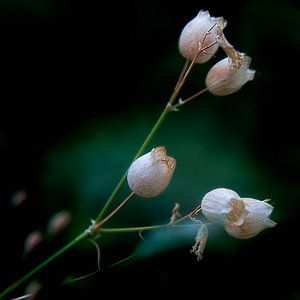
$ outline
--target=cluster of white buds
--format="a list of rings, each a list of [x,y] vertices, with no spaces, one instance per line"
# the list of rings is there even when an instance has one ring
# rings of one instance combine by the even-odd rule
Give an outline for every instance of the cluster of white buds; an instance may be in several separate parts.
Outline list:
[[[253,80],[256,71],[249,69],[251,58],[236,50],[234,48],[225,38],[223,31],[227,23],[222,17],[215,18],[210,16],[209,12],[201,10],[196,17],[189,22],[182,31],[179,40],[179,50],[183,57],[184,57],[191,61],[197,57],[194,63],[205,63],[214,55],[220,46],[224,50],[228,58],[224,58],[213,66],[208,73],[206,79],[206,87],[212,94],[220,96],[225,96],[233,93],[237,91],[248,81]]]
[[[229,189],[223,188],[219,188],[209,192],[203,197],[201,206],[203,214],[212,222],[222,225],[228,233],[234,237],[242,239],[247,239],[255,236],[265,229],[277,225],[269,217],[274,207],[267,203],[267,200],[262,201],[250,198],[242,198],[235,192]]]
[[[176,161],[173,157],[167,156],[166,150],[164,146],[159,146],[159,147],[152,149],[152,151],[145,154],[133,162],[130,167],[128,171],[127,179],[129,186],[134,193],[139,196],[145,198],[151,198],[156,196],[162,193],[166,189],[169,184],[173,174],[176,167]]]

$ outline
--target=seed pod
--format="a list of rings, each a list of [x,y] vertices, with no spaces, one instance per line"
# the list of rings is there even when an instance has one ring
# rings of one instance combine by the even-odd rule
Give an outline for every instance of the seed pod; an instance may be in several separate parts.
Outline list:
[[[267,228],[273,227],[277,224],[269,218],[270,214],[271,214],[274,207],[264,201],[262,201],[250,198],[241,198],[245,204],[245,208],[248,213],[244,220],[243,224],[237,226],[233,224],[227,224],[225,227],[226,231],[235,238],[246,239],[253,237],[260,233],[263,230]]]
[[[249,68],[251,62],[251,58],[247,56],[242,55],[239,62],[239,65],[234,65],[233,61],[228,57],[223,59],[213,66],[209,71],[206,77],[205,83],[208,90],[213,94],[219,96],[225,96],[237,92],[245,83],[254,79],[255,72]]]
[[[211,191],[204,196],[202,200],[201,206],[203,214],[212,222],[224,225],[231,223],[232,224],[240,224],[243,222],[246,212],[244,208],[244,204],[240,197],[237,193],[232,190],[224,188],[219,188]]]
[[[250,69],[249,68],[251,62],[251,58],[240,52],[234,49],[234,47],[229,43],[225,37],[222,29],[220,26],[216,26],[216,31],[218,43],[226,53],[228,57],[220,61],[213,66],[209,71],[206,77],[206,86],[211,93],[215,95],[221,96],[225,96],[236,92],[247,82],[253,80],[255,75],[255,71]]]
[[[165,190],[169,183],[171,179],[176,166],[176,161],[174,158],[167,156],[165,146],[159,146],[161,147],[154,148],[151,152],[147,153],[136,160],[132,163],[128,171],[127,179],[129,186],[134,193],[141,197],[146,198],[151,198],[156,196],[160,194]]]
[[[210,17],[209,11],[200,10],[197,16],[188,23],[186,25],[183,29],[180,36],[179,41],[179,50],[183,57],[187,58],[188,60],[192,61],[197,54],[199,50],[211,45],[207,50],[200,53],[195,63],[204,63],[208,61],[217,51],[219,46],[217,43],[213,44],[216,40],[217,37],[216,30],[217,25],[222,30],[226,25],[226,21],[224,21],[223,17]]]

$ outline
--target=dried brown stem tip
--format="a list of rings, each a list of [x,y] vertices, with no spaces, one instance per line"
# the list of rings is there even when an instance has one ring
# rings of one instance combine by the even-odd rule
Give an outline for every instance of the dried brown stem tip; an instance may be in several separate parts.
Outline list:
[[[228,56],[229,57],[225,58],[217,63],[211,68],[206,77],[206,87],[212,94],[220,96],[225,96],[233,93],[237,91],[247,82],[254,79],[255,71],[250,69],[249,68],[251,62],[251,58],[240,52],[234,49],[234,48],[227,40],[224,35],[221,26],[216,26],[217,39],[218,43]]]

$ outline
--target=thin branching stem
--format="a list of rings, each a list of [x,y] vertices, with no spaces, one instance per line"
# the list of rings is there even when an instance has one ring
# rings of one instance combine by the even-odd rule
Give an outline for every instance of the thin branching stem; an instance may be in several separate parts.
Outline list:
[[[160,116],[154,125],[133,159],[133,161],[140,157],[145,151],[153,139],[169,113],[174,110],[173,108],[173,104],[187,79],[198,57],[202,53],[207,49],[214,45],[216,42],[210,44],[202,48],[205,38],[209,33],[208,31],[201,43],[199,43],[199,49],[193,60],[191,62],[189,66],[185,65],[184,70],[181,74],[173,92]],[[89,229],[83,232],[59,250],[50,256],[26,274],[19,279],[13,283],[6,289],[0,293],[0,299],[7,295],[13,291],[24,282],[30,278],[34,275],[40,270],[47,266],[51,262],[63,254],[76,245],[76,244],[90,236],[91,234]],[[110,207],[115,198],[119,193],[124,185],[127,175],[128,170],[126,170],[110,196],[95,220],[95,224],[93,224],[91,229],[95,229],[94,225],[100,224],[104,216]],[[168,226],[174,226],[180,219],[173,223]],[[152,226],[151,225],[152,229],[159,228],[156,226]],[[191,217],[189,215],[183,218]],[[147,231],[146,227],[142,227]],[[139,231],[143,231],[143,229],[139,229]]]
[[[126,196],[126,199],[122,201],[120,205],[112,212],[105,218],[101,221],[100,222],[95,224],[95,230],[97,230],[101,228],[101,226],[111,219],[114,215],[116,215],[121,208],[136,194],[133,192],[131,192],[127,198]]]
[[[205,88],[203,89],[191,96],[183,100],[179,100],[179,102],[177,104],[173,105],[173,109],[175,110],[189,102],[199,96],[206,92],[209,89]]]
[[[181,223],[186,220],[190,218],[191,214],[192,213],[190,213],[185,216],[172,223],[157,225],[150,226],[132,227],[112,228],[101,228],[100,231],[102,233],[127,233],[148,231],[153,230],[165,228],[170,228],[180,226],[189,226],[194,225],[196,224],[178,225]]]
[[[79,235],[74,239],[52,255],[50,256],[33,269],[25,275],[23,276],[12,284],[0,294],[0,299],[7,295],[14,290],[21,284],[30,278],[40,270],[47,266],[49,263],[53,261],[67,251],[73,247],[78,243],[83,240],[89,236],[88,232],[85,231]]]
[[[145,151],[148,146],[155,136],[158,130],[161,126],[166,118],[169,112],[173,111],[173,104],[182,88],[188,77],[192,69],[195,64],[197,59],[202,52],[216,44],[216,42],[214,42],[202,48],[200,46],[199,50],[192,61],[188,67],[187,67],[185,63],[184,69],[188,69],[184,72],[184,75],[180,75],[181,80],[178,81],[174,90],[169,100],[160,116],[152,128],[150,132],[144,141],[133,160],[133,161],[140,157]],[[116,187],[110,196],[102,209],[98,215],[96,219],[96,223],[100,222],[111,205],[117,195],[121,190],[125,183],[128,170],[128,168],[120,180]],[[204,42],[200,43],[203,44]]]

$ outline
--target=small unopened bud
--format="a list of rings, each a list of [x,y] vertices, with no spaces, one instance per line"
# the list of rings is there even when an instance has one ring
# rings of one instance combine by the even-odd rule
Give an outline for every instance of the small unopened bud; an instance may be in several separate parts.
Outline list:
[[[154,148],[151,152],[147,153],[136,160],[132,163],[128,171],[127,179],[129,186],[134,193],[141,197],[146,198],[151,198],[156,196],[160,194],[165,190],[169,183],[171,179],[176,166],[176,160],[169,156],[167,156],[165,147],[161,146],[160,147]]]
[[[22,190],[20,190],[16,192],[12,195],[11,202],[12,206],[17,207],[21,205],[26,200],[28,195],[26,191]]]
[[[37,246],[39,246],[43,239],[43,237],[40,231],[32,231],[27,237],[24,243],[24,254],[28,254],[32,252]]]
[[[242,239],[246,239],[251,238],[255,236],[260,233],[264,229],[273,227],[277,224],[269,218],[270,214],[271,214],[274,207],[264,201],[248,198],[241,198],[245,204],[245,208],[248,213],[244,220],[243,224],[239,226],[235,226],[231,224],[226,225],[225,228],[228,233],[234,237]]]
[[[213,66],[209,71],[206,77],[206,87],[212,94],[220,96],[225,96],[237,92],[247,82],[253,80],[255,75],[255,71],[250,69],[249,68],[251,62],[251,58],[240,52],[234,49],[234,47],[228,42],[223,33],[222,29],[218,25],[216,29],[218,41],[219,44],[228,56],[228,57],[220,61]]]
[[[269,217],[273,209],[273,207],[265,201],[262,201],[250,198],[242,198],[235,192],[231,190],[223,188],[219,188],[207,193],[204,197],[201,205],[203,214],[211,221],[223,225],[227,232],[234,237],[244,239],[250,238],[255,236],[265,229],[277,225]]]
[[[61,211],[59,212],[58,212],[51,217],[48,224],[48,233],[53,235],[56,234],[62,230],[69,224],[71,220],[71,216],[70,212],[66,211]]]
[[[217,51],[219,46],[216,42],[217,35],[216,32],[216,27],[218,26],[223,29],[226,25],[226,23],[222,17],[211,17],[208,11],[201,10],[196,17],[186,24],[181,33],[179,40],[179,50],[183,57],[187,58],[191,62],[200,50],[205,48],[206,50],[201,52],[195,62],[198,63],[204,63],[208,61]],[[212,45],[209,47],[207,46]]]

